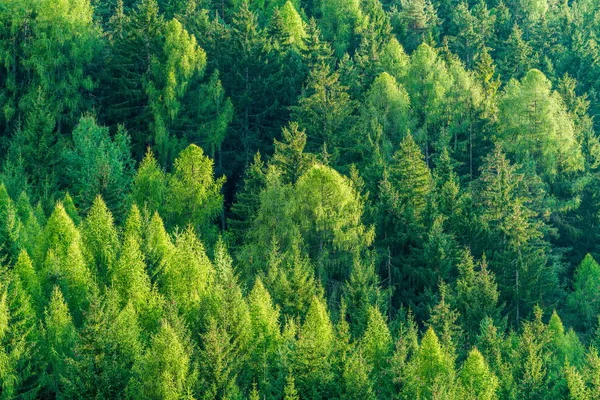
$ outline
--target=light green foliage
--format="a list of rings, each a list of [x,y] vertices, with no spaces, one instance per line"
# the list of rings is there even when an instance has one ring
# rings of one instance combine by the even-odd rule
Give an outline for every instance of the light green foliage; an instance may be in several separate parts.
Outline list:
[[[599,264],[600,246],[600,45],[600,6],[597,0],[251,0],[0,0],[0,399],[86,399],[319,400],[596,399],[600,390]]]
[[[108,273],[115,265],[116,260],[120,247],[120,243],[118,235],[111,212],[108,209],[102,198],[98,195],[95,199],[88,213],[81,226],[81,230],[84,246],[84,252],[88,265],[92,266],[97,278],[101,282],[108,284]]]
[[[485,360],[476,347],[470,352],[461,369],[458,376],[458,380],[461,385],[461,398],[468,399],[476,399],[487,400],[496,399],[497,395],[496,391],[498,386],[498,380],[495,375],[491,372]]]
[[[579,144],[575,136],[573,121],[566,111],[564,103],[560,95],[552,90],[551,84],[541,71],[535,69],[528,72],[520,82],[512,81],[507,85],[505,92],[499,104],[499,137],[505,148],[510,154],[514,154],[519,162],[524,162],[530,157],[534,158],[538,164],[540,172],[551,176],[556,175],[559,171],[572,172],[582,169],[583,160]]]
[[[315,297],[310,306],[304,323],[300,329],[293,362],[294,377],[301,392],[309,399],[327,397],[333,377],[331,370],[331,362],[330,357],[333,349],[334,331],[324,304],[319,298]]]
[[[178,226],[182,228],[189,224],[194,227],[204,240],[214,240],[214,228],[211,224],[221,212],[223,207],[223,197],[221,193],[221,188],[225,181],[224,177],[215,180],[213,170],[213,161],[204,154],[201,148],[195,145],[191,145],[181,152],[175,161],[173,174],[168,177],[168,192],[165,200],[168,225],[172,227]]]
[[[208,119],[201,123],[196,134],[189,136],[190,142],[195,142],[196,136],[214,160],[217,153],[226,137],[227,131],[233,117],[233,106],[231,100],[225,96],[225,92],[220,80],[218,71],[215,71],[203,86],[199,95],[200,101],[198,113]]]
[[[169,123],[177,117],[181,110],[181,101],[191,80],[196,73],[203,73],[206,63],[206,53],[197,45],[196,38],[188,33],[179,21],[174,19],[164,24],[162,51],[159,55],[150,56],[150,77],[145,83],[145,90],[149,99],[149,106],[153,117],[154,133],[156,146],[162,160],[172,159],[175,148],[167,128]]]
[[[420,346],[407,366],[405,373],[406,384],[404,390],[405,396],[414,398],[431,399],[450,399],[454,398],[455,387],[454,383],[456,375],[454,365],[454,361],[451,355],[447,353],[440,343],[434,331],[430,327],[426,332],[421,341]]]
[[[197,318],[195,311],[207,294],[207,290],[214,278],[215,271],[206,254],[204,246],[197,237],[193,229],[189,228],[176,236],[174,249],[164,255],[164,264],[161,268],[158,276],[159,286],[166,297],[172,300],[187,318]]]
[[[304,23],[300,15],[292,2],[288,0],[281,8],[280,12],[283,24],[282,25],[286,34],[289,36],[289,43],[294,45],[301,49],[304,48],[304,44],[307,34],[304,28]]]
[[[81,235],[67,214],[62,204],[58,203],[50,217],[44,229],[38,250],[36,261],[42,265],[41,275],[45,294],[57,282],[64,297],[77,323],[82,323],[82,315],[88,305],[91,293],[94,289],[94,284],[91,273],[86,264],[83,253]]]
[[[151,150],[149,148],[144,158],[138,167],[136,174],[133,180],[132,191],[132,197],[134,202],[140,207],[147,208],[151,214],[163,207],[166,195],[167,178],[164,172],[158,164]]]
[[[77,332],[73,323],[68,307],[62,294],[58,287],[54,287],[48,306],[44,314],[43,334],[45,342],[45,346],[44,350],[48,361],[48,375],[47,390],[51,390],[57,393],[62,393],[62,383],[63,378],[66,373],[67,359],[72,356],[77,340]]]
[[[131,302],[136,308],[136,310],[142,310],[147,307],[149,302],[151,289],[149,276],[147,275],[143,255],[140,248],[140,244],[133,235],[126,235],[123,240],[123,245],[118,260],[110,267],[109,280],[113,288],[120,294],[123,302]]]
[[[196,376],[195,368],[190,358],[190,348],[185,337],[167,322],[164,321],[159,330],[153,337],[149,346],[141,358],[136,360],[133,369],[133,377],[129,384],[128,395],[136,398],[189,399],[193,398],[192,394],[194,380]]]
[[[321,0],[320,12],[324,17],[320,22],[324,37],[332,43],[337,56],[341,56],[347,51],[350,44],[356,28],[361,24],[363,16],[359,2],[355,0]]]
[[[381,68],[386,72],[398,80],[402,78],[406,72],[410,60],[404,49],[395,37],[392,37],[384,46],[380,58]]]
[[[273,304],[271,296],[263,284],[261,279],[258,277],[248,297],[248,307],[250,312],[252,337],[250,341],[252,350],[250,365],[251,372],[256,378],[258,385],[262,392],[267,393],[277,393],[277,374],[280,361],[279,348],[281,342],[280,321],[279,323],[280,313],[279,308]]]
[[[358,250],[372,242],[373,232],[365,227],[361,221],[363,205],[355,188],[348,178],[344,177],[331,168],[321,165],[315,165],[302,176],[298,181],[295,188],[296,196],[296,213],[305,242],[312,246],[317,246],[320,251],[327,245],[332,245],[333,249],[349,251]]]

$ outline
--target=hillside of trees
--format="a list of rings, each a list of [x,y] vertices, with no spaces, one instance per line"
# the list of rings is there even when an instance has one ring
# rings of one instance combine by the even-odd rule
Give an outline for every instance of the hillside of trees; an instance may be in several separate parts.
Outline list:
[[[600,2],[591,0],[0,0],[0,399],[125,399],[376,400],[598,399],[600,389],[600,199]]]

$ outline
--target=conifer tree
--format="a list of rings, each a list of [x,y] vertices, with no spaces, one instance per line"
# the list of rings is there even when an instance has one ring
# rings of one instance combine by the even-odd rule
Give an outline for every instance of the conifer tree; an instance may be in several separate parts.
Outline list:
[[[438,398],[444,398],[448,399],[453,398],[455,391],[455,374],[454,361],[451,355],[447,353],[439,341],[433,329],[429,328],[424,335],[421,341],[419,348],[407,365],[404,391],[405,396],[412,396],[416,398],[425,398],[429,399]]]
[[[507,86],[503,97],[499,104],[500,138],[508,153],[516,155],[517,161],[522,163],[526,161],[528,157],[533,157],[537,164],[540,172],[551,177],[561,171],[568,172],[580,170],[583,166],[583,159],[580,147],[575,137],[573,122],[566,111],[564,103],[559,94],[551,90],[551,85],[547,78],[538,70],[533,69],[528,72],[520,82],[513,80]]]
[[[43,334],[44,340],[44,350],[48,364],[46,373],[47,375],[44,390],[59,394],[63,392],[63,380],[67,373],[67,359],[73,356],[73,351],[78,339],[76,330],[63,295],[58,287],[54,287],[48,306],[44,314]]]
[[[97,196],[81,226],[81,231],[87,262],[93,269],[100,283],[109,284],[109,271],[114,267],[120,247],[120,243],[117,231],[113,221],[113,217],[107,206],[101,197]]]
[[[168,225],[172,227],[178,226],[182,228],[190,223],[205,240],[214,240],[215,230],[211,223],[221,214],[223,207],[223,198],[221,191],[225,178],[214,179],[213,161],[206,156],[201,148],[192,144],[180,153],[174,164],[174,171],[168,181],[168,190],[166,198],[166,213]]]
[[[334,331],[325,306],[320,298],[314,297],[303,324],[298,334],[298,340],[293,361],[294,369],[294,376],[300,392],[306,399],[313,399],[327,397],[331,387],[333,379],[330,356],[333,349]]]
[[[496,377],[490,370],[485,360],[476,347],[468,353],[469,354],[463,365],[458,377],[461,387],[461,397],[467,399],[485,399],[489,400],[497,398],[496,390],[498,385],[498,381]]]
[[[189,340],[165,320],[159,330],[152,338],[150,345],[142,356],[135,361],[133,368],[133,376],[127,389],[127,394],[133,397],[156,398],[191,398],[197,372],[190,356],[191,350]]]
[[[598,286],[600,283],[600,266],[588,253],[577,268],[575,273],[574,290],[569,296],[568,301],[569,310],[578,317],[573,321],[577,326],[587,331],[591,328],[596,325],[599,312],[596,302],[593,300]]]
[[[81,118],[72,135],[73,141],[73,146],[64,150],[63,154],[64,162],[64,178],[79,207],[82,212],[87,212],[98,195],[102,196],[111,210],[120,218],[125,214],[127,207],[126,201],[133,172],[133,166],[129,146],[130,138],[121,126],[113,139],[110,138],[108,128],[98,126],[94,118],[88,116]]]

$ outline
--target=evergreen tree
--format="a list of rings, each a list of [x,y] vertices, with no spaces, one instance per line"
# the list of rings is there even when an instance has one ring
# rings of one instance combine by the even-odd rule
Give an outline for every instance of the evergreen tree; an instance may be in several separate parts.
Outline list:
[[[597,304],[594,299],[597,288],[600,283],[600,267],[589,253],[581,262],[581,264],[577,267],[573,285],[575,290],[569,295],[568,302],[569,311],[576,316],[573,321],[576,326],[585,331],[589,331],[597,322],[597,317],[600,312],[597,308]]]
[[[64,179],[75,198],[79,209],[85,213],[90,209],[95,198],[99,195],[106,201],[107,205],[119,219],[124,216],[127,208],[127,195],[133,172],[133,166],[129,146],[129,137],[121,126],[113,139],[110,138],[108,128],[99,127],[93,117],[88,116],[81,118],[72,135],[73,139],[73,146],[64,150]]]
[[[159,330],[152,338],[150,345],[142,356],[135,361],[133,368],[133,376],[127,389],[127,395],[134,397],[157,398],[191,398],[197,372],[190,357],[191,345],[186,338],[165,320]]]
[[[183,228],[190,223],[205,240],[214,240],[215,229],[211,224],[219,215],[222,211],[223,205],[223,198],[221,191],[225,178],[214,179],[213,170],[213,161],[204,155],[202,149],[195,145],[191,145],[181,152],[175,161],[173,174],[169,178],[167,195],[165,200],[168,225],[172,227],[178,226]]]
[[[112,215],[101,197],[97,195],[84,221],[82,222],[81,231],[87,262],[93,269],[100,283],[109,284],[109,271],[114,268],[118,253],[120,249],[120,243],[117,231],[113,221]]]
[[[58,287],[54,287],[48,306],[44,314],[43,336],[44,338],[44,350],[48,364],[46,372],[44,392],[60,394],[64,391],[63,381],[67,373],[67,360],[72,357],[74,348],[78,340],[77,333],[63,295]]]
[[[463,365],[461,370],[458,376],[458,380],[461,385],[461,396],[466,399],[494,399],[497,395],[496,390],[498,385],[498,381],[496,377],[490,370],[485,360],[476,347],[468,353],[469,354]]]
[[[330,356],[333,349],[334,331],[325,306],[319,298],[315,297],[312,301],[304,322],[298,333],[298,341],[296,346],[293,364],[294,377],[298,384],[299,391],[304,398],[313,399],[328,397],[333,379]]]

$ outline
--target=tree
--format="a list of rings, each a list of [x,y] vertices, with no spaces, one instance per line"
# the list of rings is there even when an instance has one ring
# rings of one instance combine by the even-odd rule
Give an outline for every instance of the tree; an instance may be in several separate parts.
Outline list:
[[[476,271],[476,266],[472,256],[469,250],[465,249],[462,253],[461,259],[458,265],[459,276],[455,284],[455,290],[450,300],[458,312],[460,324],[464,329],[469,343],[471,344],[481,324],[485,318],[489,318],[495,321],[499,321],[502,307],[498,304],[499,298],[498,290],[494,275],[487,267],[487,262],[484,258],[476,265],[479,267]]]
[[[371,179],[380,179],[383,171],[392,161],[394,150],[408,132],[409,126],[409,110],[410,102],[405,89],[397,83],[394,77],[386,72],[382,72],[374,81],[366,94],[365,102],[361,110],[361,133],[356,135],[356,151],[364,157],[363,163],[374,170],[371,174],[375,176]]]
[[[214,240],[215,228],[211,223],[221,214],[223,207],[223,197],[221,193],[221,188],[225,181],[224,177],[215,180],[213,172],[213,161],[206,156],[201,148],[192,144],[180,153],[174,164],[174,171],[168,180],[168,190],[165,203],[167,221],[170,227],[192,225],[204,240]]]
[[[25,280],[20,272],[24,269],[17,264],[11,275],[4,272],[3,285],[0,296],[0,356],[3,362],[0,368],[0,384],[2,388],[1,398],[6,399],[22,396],[35,396],[39,391],[40,383],[38,379],[43,367],[43,361],[41,352],[43,340],[40,335],[38,316],[34,301],[29,293]]]
[[[72,357],[74,348],[77,342],[77,332],[74,325],[67,305],[59,288],[54,286],[48,306],[44,314],[43,336],[44,338],[44,350],[48,364],[46,373],[48,376],[45,389],[51,393],[55,393],[60,394],[63,390],[63,381],[67,372],[67,359]]]
[[[68,373],[68,383],[65,389],[65,396],[106,397],[121,397],[126,395],[127,388],[132,376],[132,371],[135,361],[142,357],[143,349],[141,339],[141,328],[133,305],[129,303],[122,309],[118,297],[114,291],[109,290],[105,297],[91,305],[85,328],[80,331],[79,340],[73,352],[73,358],[69,360],[67,367]]]
[[[357,338],[361,336],[367,328],[369,320],[373,307],[382,307],[384,303],[383,294],[380,287],[379,276],[375,273],[374,265],[355,259],[353,263],[350,275],[343,288],[343,298],[347,311],[353,337]]]
[[[274,147],[275,149],[271,165],[274,165],[281,170],[283,179],[287,183],[295,184],[301,175],[307,172],[315,162],[314,155],[303,152],[307,141],[305,131],[300,130],[297,123],[293,122],[288,127],[284,127],[282,131],[283,141],[281,142],[274,140]]]
[[[263,284],[261,279],[257,278],[248,299],[248,304],[250,312],[252,328],[252,339],[250,340],[252,351],[249,364],[252,371],[251,375],[256,377],[261,392],[268,396],[277,396],[283,386],[282,376],[280,375],[281,369],[279,355],[279,348],[281,341],[281,336],[279,324],[279,320],[280,316],[279,307],[273,304],[271,296]]]
[[[127,208],[127,196],[133,173],[133,161],[131,157],[129,145],[129,138],[123,127],[119,128],[113,140],[110,137],[108,128],[98,126],[94,118],[89,115],[81,118],[72,135],[73,143],[72,147],[65,149],[63,153],[64,165],[64,180],[70,191],[74,196],[79,209],[85,213],[90,209],[95,198],[99,195],[104,199],[108,207],[119,219],[123,218]]]
[[[345,276],[342,265],[342,260],[347,259],[351,253],[359,254],[373,241],[373,231],[364,226],[361,220],[364,205],[354,186],[350,181],[331,168],[316,164],[299,179],[295,187],[294,216],[300,228],[304,243],[309,253],[318,264],[318,272],[325,282],[328,278],[342,280]],[[342,253],[336,256],[336,252]]]
[[[96,276],[101,284],[110,284],[109,273],[115,266],[116,259],[120,249],[120,243],[117,230],[114,224],[113,217],[103,200],[100,196],[97,196],[90,208],[88,214],[82,223],[81,231],[84,247],[84,251],[87,263],[93,268]]]
[[[499,104],[499,137],[507,152],[516,156],[517,161],[523,163],[531,156],[538,163],[540,173],[551,178],[561,171],[567,173],[581,170],[583,166],[583,159],[580,146],[575,136],[573,122],[566,111],[564,103],[558,93],[552,91],[550,83],[540,70],[529,70],[520,82],[513,80],[507,85],[504,95]]]
[[[133,368],[133,376],[127,389],[127,394],[134,397],[176,399],[181,398],[191,398],[197,373],[190,357],[191,350],[189,340],[185,337],[168,322],[164,320],[159,330],[152,338],[150,345],[143,355],[135,361]]]
[[[89,305],[90,297],[95,288],[91,273],[84,259],[81,236],[79,231],[68,216],[62,204],[58,203],[50,217],[43,231],[35,261],[42,265],[41,274],[41,279],[43,283],[44,293],[48,294],[56,284],[60,287],[61,294],[67,302],[75,323],[79,326],[83,321],[83,314]]]
[[[312,69],[309,76],[306,90],[298,101],[298,105],[292,108],[292,118],[299,123],[299,127],[307,131],[307,148],[310,152],[320,150],[324,144],[329,150],[342,151],[344,138],[351,126],[353,113],[355,105],[347,92],[347,88],[339,83],[339,73],[330,71],[328,66],[321,64]],[[342,155],[334,154],[334,159]]]
[[[331,42],[337,56],[340,57],[350,48],[355,30],[361,23],[363,16],[361,11],[360,2],[353,0],[325,0],[320,3],[320,10],[318,10],[323,17],[320,21],[324,38]]]
[[[407,366],[405,380],[404,395],[416,398],[432,399],[436,398],[445,399],[449,399],[453,398],[455,387],[455,377],[454,360],[441,345],[433,329],[429,328],[426,332],[417,351]]]
[[[298,334],[298,338],[293,361],[293,370],[295,379],[298,383],[299,393],[303,398],[312,399],[327,397],[332,383],[333,376],[331,370],[331,362],[330,357],[332,350],[334,335],[333,328],[325,306],[319,298],[315,297],[312,301],[304,322]]]
[[[215,274],[213,266],[206,254],[204,246],[197,237],[193,229],[189,228],[175,236],[175,248],[163,255],[164,262],[161,266],[158,276],[159,287],[166,298],[175,304],[175,305],[186,318],[188,323],[194,322],[200,317],[197,313],[198,308],[207,295]]]
[[[398,26],[395,27],[399,32],[403,42],[408,51],[412,51],[423,42],[430,42],[435,39],[437,27],[439,20],[432,2],[428,0],[406,0],[401,3],[401,8],[398,12]]]
[[[173,19],[164,24],[163,30],[164,40],[161,54],[150,58],[150,75],[144,83],[144,88],[149,100],[150,113],[153,117],[154,142],[160,158],[164,164],[173,158],[179,149],[177,142],[172,139],[168,130],[169,124],[176,119],[180,112],[182,99],[192,78],[197,74],[202,74],[206,64],[206,53],[197,45],[196,38],[187,32],[178,20]]]
[[[131,197],[136,204],[140,207],[147,208],[150,214],[163,209],[167,190],[167,178],[164,172],[158,164],[152,152],[149,147],[145,156],[138,168],[133,180]]]
[[[595,294],[600,283],[600,266],[589,253],[587,254],[575,271],[573,287],[573,291],[568,298],[568,310],[576,316],[573,321],[575,325],[584,331],[588,331],[597,324],[597,317],[600,313],[599,306],[595,299]]]
[[[393,343],[391,334],[384,318],[381,313],[377,308],[373,306],[369,308],[369,317],[367,326],[363,336],[360,342],[360,348],[364,357],[365,363],[372,368],[369,375],[374,387],[374,391],[378,397],[383,398],[390,396],[393,392],[393,388],[391,384],[391,363],[390,363],[393,352]]]
[[[498,381],[496,377],[490,370],[485,360],[476,347],[468,353],[469,354],[463,365],[461,370],[458,376],[458,380],[461,385],[461,396],[466,399],[494,399],[497,395],[496,390],[498,386]]]

